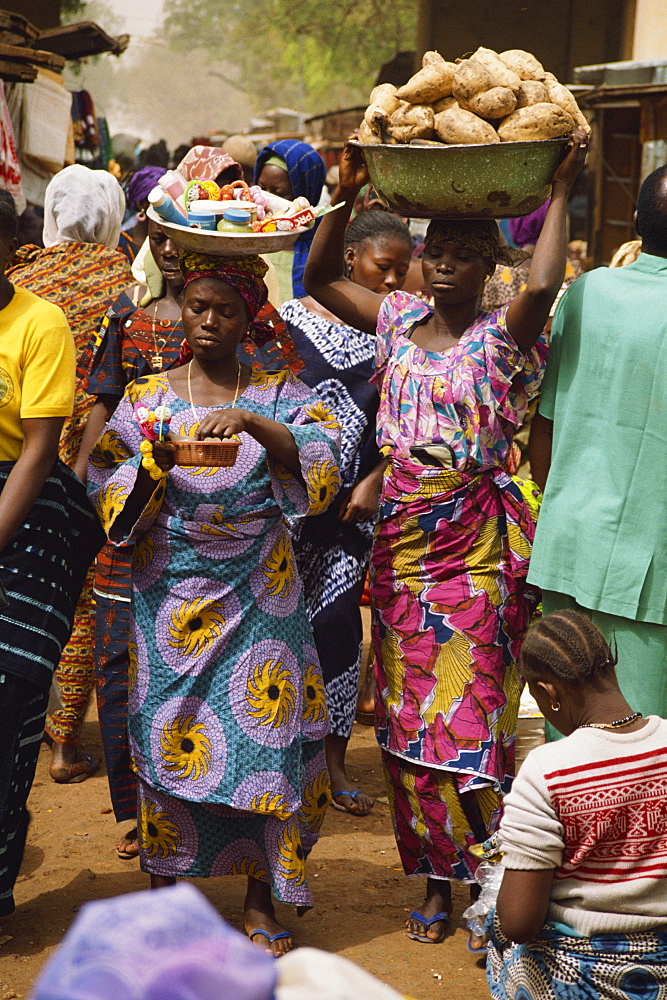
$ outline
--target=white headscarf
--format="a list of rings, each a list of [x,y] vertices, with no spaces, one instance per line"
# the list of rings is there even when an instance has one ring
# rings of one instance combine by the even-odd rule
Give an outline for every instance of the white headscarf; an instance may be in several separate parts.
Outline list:
[[[75,164],[65,168],[54,176],[46,188],[45,196],[43,241],[46,248],[62,242],[76,242],[102,244],[111,249],[117,248],[121,224],[125,209],[125,197],[117,180],[105,170],[93,170],[82,165]]]

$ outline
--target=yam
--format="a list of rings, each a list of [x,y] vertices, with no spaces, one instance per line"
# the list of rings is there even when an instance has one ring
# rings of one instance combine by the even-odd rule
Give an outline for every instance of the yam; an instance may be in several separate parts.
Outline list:
[[[435,60],[428,62],[416,73],[412,76],[408,82],[396,91],[396,97],[416,105],[428,104],[452,94],[452,83],[456,67],[452,64],[439,57],[440,61]],[[431,57],[438,53],[426,53]]]
[[[388,128],[389,124],[389,117],[386,111],[382,107],[371,105],[366,111],[358,133],[360,142],[367,144],[380,144],[384,142],[385,136],[385,132]]]
[[[496,143],[500,141],[497,133],[491,125],[474,114],[455,105],[436,114],[434,121],[436,134],[445,142],[451,144],[475,144]]]
[[[461,106],[467,110],[471,110],[467,106],[470,100],[485,91],[492,89],[495,85],[492,75],[484,65],[472,59],[467,59],[458,64],[453,78],[452,91],[453,95]]]
[[[546,102],[542,102],[534,105],[516,110],[501,122],[498,128],[498,135],[502,141],[523,141],[556,138],[570,134],[575,128],[573,117],[556,104]]]
[[[458,107],[458,103],[454,97],[445,97],[433,103],[434,115],[453,107]]]
[[[568,88],[561,84],[553,74],[547,72],[544,84],[548,97],[548,101],[561,107],[573,118],[577,127],[583,130],[587,135],[591,135],[591,127],[579,107],[574,96]]]
[[[480,46],[473,54],[471,58],[485,66],[491,74],[495,82],[496,86],[509,88],[516,95],[519,91],[521,80],[516,73],[502,62],[497,53],[493,50],[486,48]]]
[[[422,58],[422,68],[425,68],[430,65],[440,66],[441,64],[446,63],[443,56],[436,50],[431,50],[425,52]]]
[[[365,145],[377,144],[381,144],[382,140],[371,128],[364,118],[357,132],[359,142]]]
[[[466,103],[465,109],[485,119],[503,119],[515,110],[517,102],[516,97],[511,89],[504,87],[494,87],[475,96]]]
[[[398,108],[400,104],[399,98],[396,95],[396,88],[393,84],[388,83],[377,86],[373,89],[370,95],[369,106],[378,106],[384,109],[388,115],[393,114]]]
[[[411,105],[406,108],[400,108],[389,118],[389,133],[398,143],[408,143],[413,139],[432,138],[434,131],[434,115],[432,107],[425,105]]]
[[[545,76],[545,71],[541,63],[530,53],[524,50],[518,49],[512,49],[499,53],[499,59],[522,80],[544,80]]]
[[[526,80],[521,82],[520,90],[517,95],[517,109],[530,106],[539,103],[549,102],[549,97],[545,86],[542,82],[535,80]]]

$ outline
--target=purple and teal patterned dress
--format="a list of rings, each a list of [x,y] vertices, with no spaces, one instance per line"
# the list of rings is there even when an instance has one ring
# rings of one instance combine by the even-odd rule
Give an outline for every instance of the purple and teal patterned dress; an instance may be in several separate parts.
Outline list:
[[[130,743],[139,787],[139,840],[142,869],[156,875],[198,877],[242,873],[270,883],[277,899],[299,906],[310,906],[311,896],[305,873],[305,857],[316,840],[330,796],[322,740],[328,729],[324,686],[284,517],[316,514],[325,509],[339,488],[339,426],[316,395],[288,371],[255,372],[237,405],[289,426],[299,448],[301,478],[271,459],[256,440],[243,432],[237,462],[232,468],[176,467],[157,486],[128,538],[136,541],[133,568],[133,640],[130,647],[129,708]],[[172,409],[171,430],[191,437],[202,418],[219,407],[194,407],[174,393],[165,374],[143,377],[130,385],[90,458],[89,489],[105,530],[113,536],[113,525],[136,481],[142,436],[132,409],[137,401],[152,410],[164,403]]]

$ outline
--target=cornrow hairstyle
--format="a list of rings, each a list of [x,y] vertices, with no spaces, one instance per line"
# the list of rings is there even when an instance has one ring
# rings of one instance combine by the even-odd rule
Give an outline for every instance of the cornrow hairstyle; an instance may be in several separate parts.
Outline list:
[[[408,248],[412,250],[412,240],[409,228],[399,217],[390,212],[375,209],[359,213],[347,226],[345,234],[345,247],[353,246],[367,240],[372,241],[383,238],[396,238],[404,242]]]
[[[608,675],[616,665],[617,658],[597,626],[586,616],[574,610],[559,610],[545,616],[529,629],[523,642],[519,659],[519,669],[522,675],[532,679],[550,674],[571,684],[590,682]]]
[[[18,228],[18,216],[13,196],[8,190],[0,187],[0,235],[8,241],[16,237]]]

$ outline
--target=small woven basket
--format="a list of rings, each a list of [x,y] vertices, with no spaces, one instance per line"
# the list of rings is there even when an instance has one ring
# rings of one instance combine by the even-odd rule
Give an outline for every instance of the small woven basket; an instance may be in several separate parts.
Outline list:
[[[240,445],[240,441],[212,441],[184,440],[172,440],[175,464],[185,467],[233,467],[236,461]]]

